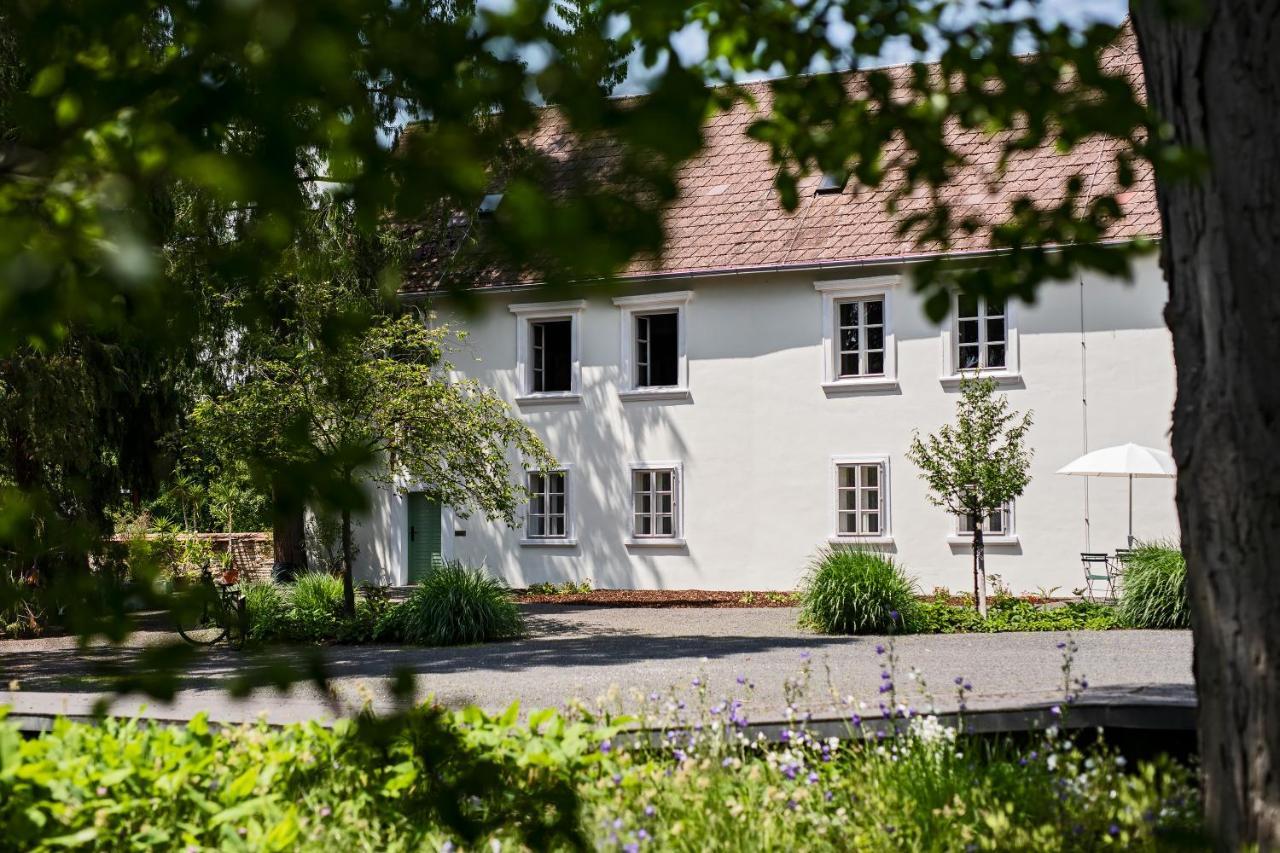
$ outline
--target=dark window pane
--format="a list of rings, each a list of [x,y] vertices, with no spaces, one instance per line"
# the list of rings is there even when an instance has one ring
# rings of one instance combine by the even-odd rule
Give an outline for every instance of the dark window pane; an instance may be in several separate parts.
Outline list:
[[[977,297],[971,296],[960,296],[958,300],[958,316],[961,318],[970,318],[978,316],[978,302]]]
[[[999,316],[1005,314],[1005,304],[1003,300],[993,300],[989,299],[986,303],[986,312],[987,316]]]
[[[858,357],[856,353],[849,353],[840,355],[840,376],[855,376],[859,374],[858,365]]]
[[[883,324],[883,300],[868,301],[864,303],[864,307],[866,318],[867,325],[879,325]]]
[[[858,321],[858,303],[843,303],[839,305],[840,325],[844,327],[851,326],[856,326]]]
[[[840,348],[844,351],[856,351],[858,348],[858,330],[855,328],[841,329]]]
[[[864,516],[865,522],[866,533],[871,534],[878,534],[880,530],[879,516],[878,513],[869,513]]]
[[[571,337],[572,321],[567,319],[534,323],[534,392],[567,392],[572,390],[572,362]]]
[[[869,465],[862,468],[863,478],[863,486],[868,487],[874,487],[878,485],[879,477],[879,465]]]
[[[959,342],[962,344],[976,344],[979,339],[979,326],[977,321],[961,321],[958,325]]]
[[[990,342],[1001,342],[1005,340],[1005,324],[1003,319],[992,319],[987,321],[987,340]]]
[[[639,380],[640,386],[674,386],[678,384],[678,313],[651,315],[641,319],[647,320],[648,332],[648,366],[647,377],[642,370]]]
[[[884,347],[884,331],[882,327],[875,327],[867,330],[867,348],[871,350],[882,350]]]
[[[881,352],[873,352],[867,354],[867,374],[884,374],[884,354]]]
[[[1005,366],[1005,345],[992,345],[988,347],[987,354],[987,367],[994,368]]]
[[[959,348],[959,369],[974,369],[979,367],[979,354],[977,345],[971,346],[963,346]]]

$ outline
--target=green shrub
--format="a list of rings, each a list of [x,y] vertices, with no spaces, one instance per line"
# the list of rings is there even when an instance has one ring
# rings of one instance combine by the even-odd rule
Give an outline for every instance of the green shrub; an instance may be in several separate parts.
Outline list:
[[[253,639],[265,639],[278,634],[284,627],[289,617],[289,606],[280,587],[272,582],[251,582],[243,587],[248,623],[248,638]]]
[[[1090,602],[1072,602],[1050,607],[1039,605],[1011,596],[1002,596],[993,600],[989,607],[987,620],[983,620],[971,605],[957,605],[937,598],[920,604],[915,629],[921,633],[990,633],[1020,631],[1108,630],[1122,626],[1114,607]]]
[[[501,580],[491,577],[481,570],[468,567],[458,562],[447,562],[431,571],[397,611],[394,621],[396,632],[405,642],[424,645],[459,645],[514,638],[524,634],[524,622],[508,588]]]
[[[1124,568],[1122,579],[1122,592],[1119,604],[1120,617],[1126,625],[1137,628],[1187,628],[1190,624],[1190,610],[1187,591],[1185,560],[1179,548],[1168,542],[1143,543],[1134,550]]]
[[[873,551],[854,548],[822,548],[814,560],[801,589],[801,624],[823,633],[844,634],[883,633],[913,629],[917,619],[916,583],[893,558]]]
[[[295,624],[293,629],[298,639],[331,638],[336,634],[342,617],[343,599],[343,585],[341,579],[326,572],[308,572],[299,576],[292,586],[290,597],[292,619]]]

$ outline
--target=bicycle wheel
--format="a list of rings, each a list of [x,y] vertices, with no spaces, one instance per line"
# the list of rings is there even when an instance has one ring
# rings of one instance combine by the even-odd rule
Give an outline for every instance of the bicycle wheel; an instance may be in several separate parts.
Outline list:
[[[244,647],[247,637],[248,625],[247,602],[243,595],[234,594],[223,599],[227,616],[226,624],[228,628],[226,638],[229,645],[238,650]]]
[[[178,632],[183,639],[195,645],[211,645],[220,641],[228,634],[231,618],[221,597],[211,590],[197,589],[175,603],[174,614]]]

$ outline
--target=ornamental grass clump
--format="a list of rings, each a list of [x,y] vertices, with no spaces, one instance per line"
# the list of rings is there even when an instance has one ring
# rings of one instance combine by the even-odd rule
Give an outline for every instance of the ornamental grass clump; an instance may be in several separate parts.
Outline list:
[[[1186,628],[1190,626],[1190,610],[1187,591],[1185,559],[1177,545],[1167,542],[1142,543],[1133,550],[1124,567],[1119,611],[1121,619],[1126,625],[1137,628]]]
[[[891,556],[868,550],[853,548],[823,548],[815,558],[801,589],[801,624],[816,631],[833,634],[862,634],[900,632],[914,629],[918,607],[916,583]]]
[[[461,645],[516,638],[524,634],[524,621],[508,587],[500,580],[480,570],[452,560],[434,568],[395,613],[397,633],[405,643],[425,645]]]

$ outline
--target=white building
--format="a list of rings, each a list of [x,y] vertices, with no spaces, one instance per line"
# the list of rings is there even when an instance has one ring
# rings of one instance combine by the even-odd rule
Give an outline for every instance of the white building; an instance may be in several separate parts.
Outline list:
[[[1035,305],[964,300],[941,326],[928,322],[910,280],[913,245],[897,239],[877,193],[815,192],[816,178],[791,216],[778,211],[766,152],[743,138],[744,108],[714,121],[705,155],[686,169],[684,195],[668,216],[669,250],[660,267],[634,270],[623,289],[584,286],[581,300],[550,301],[528,284],[487,288],[481,315],[465,321],[473,361],[457,359],[459,369],[500,392],[542,437],[563,468],[551,477],[530,475],[536,497],[520,530],[478,517],[460,519],[417,495],[380,492],[358,535],[363,576],[391,583],[408,583],[436,554],[486,566],[513,585],[588,578],[598,587],[791,590],[817,548],[828,543],[864,543],[894,553],[927,591],[935,586],[971,589],[970,539],[960,523],[928,502],[926,487],[906,455],[913,431],[930,432],[954,416],[960,368],[975,365],[997,380],[1015,408],[1034,411],[1032,480],[1024,495],[988,528],[988,569],[1016,591],[1082,586],[1079,552],[1122,547],[1128,518],[1125,483],[1055,476],[1057,468],[1089,449],[1131,441],[1167,449],[1175,380],[1171,340],[1161,317],[1167,291],[1154,258],[1142,260],[1131,283],[1089,275],[1068,284],[1044,286]],[[1066,156],[1034,151],[1015,164],[996,191],[965,198],[974,208],[997,210],[1025,188],[1052,197],[1044,179],[1090,169],[1111,150],[1099,141]],[[1177,535],[1172,481],[1145,480],[1135,488],[1134,528],[1142,539]],[[1117,238],[1159,233],[1150,177],[1122,197],[1127,212]],[[978,238],[958,251],[982,262]],[[987,141],[962,138],[979,154]]]

